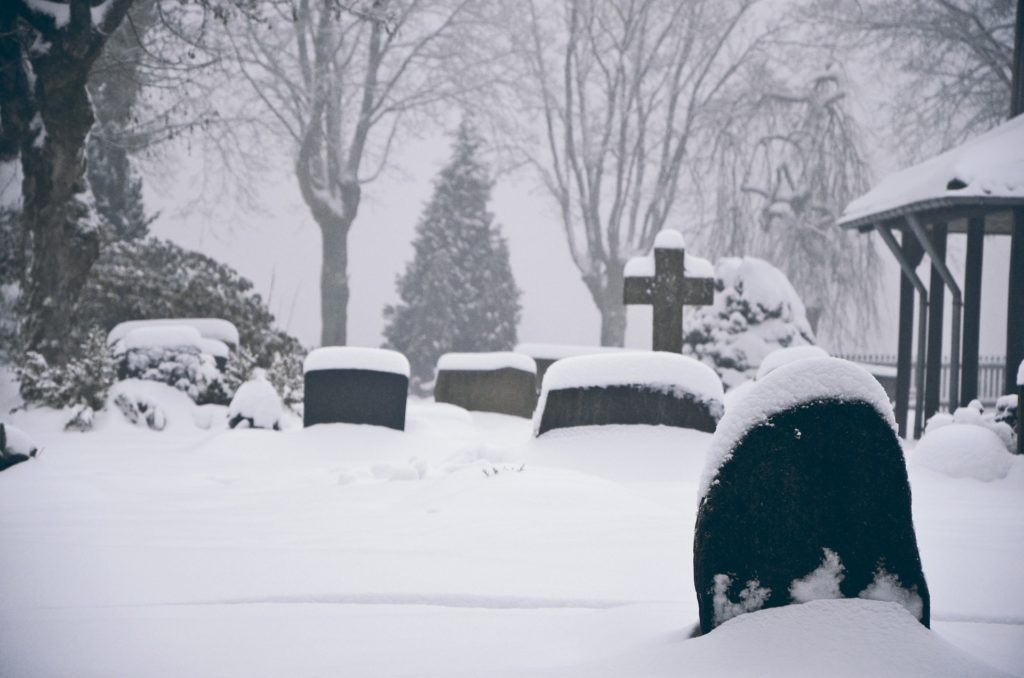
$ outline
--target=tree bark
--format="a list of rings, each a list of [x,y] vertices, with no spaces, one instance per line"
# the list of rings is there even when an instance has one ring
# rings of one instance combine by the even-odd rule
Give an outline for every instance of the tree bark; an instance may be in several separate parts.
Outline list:
[[[626,315],[626,309],[623,299],[623,287],[624,281],[622,264],[613,264],[607,267],[606,277],[608,281],[602,287],[600,281],[591,286],[591,293],[601,315],[601,346],[623,347],[627,320]]]
[[[352,222],[345,223],[342,219],[335,218],[319,223],[322,235],[321,312],[322,321],[321,346],[345,345],[347,340],[347,306],[350,294],[347,270],[347,235]]]
[[[92,109],[85,87],[89,65],[58,58],[38,59],[34,62],[37,84],[35,91],[36,116],[30,126],[32,133],[24,136],[21,151],[23,174],[23,227],[29,242],[25,281],[28,311],[24,317],[23,334],[27,348],[38,351],[51,363],[61,363],[67,359],[69,347],[64,342],[83,285],[93,264],[99,255],[100,235],[97,221],[89,206],[83,151],[87,134],[94,121]]]

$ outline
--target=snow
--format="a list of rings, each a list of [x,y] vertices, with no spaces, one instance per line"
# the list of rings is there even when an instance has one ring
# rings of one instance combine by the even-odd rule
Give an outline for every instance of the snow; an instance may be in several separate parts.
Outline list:
[[[821,599],[838,599],[843,597],[839,587],[845,576],[845,569],[838,555],[830,549],[824,547],[823,551],[824,555],[821,565],[805,577],[793,581],[790,586],[789,592],[793,600],[799,604]]]
[[[226,358],[230,356],[230,347],[222,341],[215,339],[201,338],[198,343],[198,347],[202,352],[215,357]]]
[[[756,426],[768,420],[773,414],[822,399],[833,399],[852,402],[861,401],[873,407],[895,432],[896,426],[891,404],[885,392],[874,377],[854,363],[841,359],[828,357],[805,359],[780,366],[730,402],[718,425],[708,453],[706,466],[700,483],[698,498],[702,502],[721,467],[731,456],[736,446],[745,434]]]
[[[510,368],[536,374],[536,363],[530,356],[517,352],[484,352],[480,353],[447,353],[441,356],[437,364],[437,371],[486,371]]]
[[[535,359],[550,360],[560,360],[569,357],[602,353],[620,353],[627,350],[620,347],[590,346],[581,345],[534,343],[522,343],[515,346],[515,352],[527,355]]]
[[[818,358],[829,357],[828,352],[818,346],[804,345],[778,349],[768,354],[761,363],[757,373],[757,379],[761,379],[774,370],[783,365],[809,358]]]
[[[680,231],[673,229],[662,229],[656,236],[654,242],[654,249],[685,249],[685,239]]]
[[[25,0],[26,5],[31,11],[48,16],[54,19],[55,26],[59,29],[66,27],[70,21],[70,13],[69,4],[56,2],[52,0]],[[102,24],[111,5],[112,0],[105,0],[100,4],[91,8],[91,20],[94,27]]]
[[[1018,369],[1016,378],[1016,382],[1018,386],[1024,386],[1024,361],[1022,361],[1018,367]]]
[[[545,374],[541,398],[553,390],[581,387],[601,387],[639,384],[685,391],[705,400],[723,400],[723,391],[721,383],[714,371],[693,358],[667,352],[624,351],[616,354],[600,354],[570,357],[560,360],[552,365]]]
[[[1007,449],[1004,441],[994,432],[983,426],[965,423],[950,423],[939,427],[931,426],[915,447],[909,459],[909,464],[933,470],[953,478],[971,478],[985,482],[1006,478],[1015,463],[1015,458]]]
[[[623,274],[625,278],[636,277],[655,277],[655,261],[652,255],[630,258],[624,267]],[[694,278],[714,278],[714,266],[708,260],[685,253],[684,258],[684,276]]]
[[[697,360],[674,353],[659,352],[624,351],[619,353],[577,356],[562,359],[552,364],[544,375],[541,391],[534,415],[534,432],[538,431],[548,395],[551,391],[571,388],[602,387],[622,385],[643,385],[650,388],[680,394],[690,394],[703,401],[722,403],[724,395],[721,382],[713,370]]]
[[[252,379],[242,384],[235,393],[228,407],[228,419],[231,420],[237,416],[252,420],[253,428],[272,429],[278,426],[282,419],[284,407],[280,397],[262,369],[256,369]]]
[[[239,343],[239,336],[238,331],[234,324],[226,320],[217,318],[169,318],[165,319],[138,320],[122,322],[115,326],[108,335],[107,341],[108,345],[113,345],[132,331],[138,328],[158,327],[170,325],[175,326],[188,326],[196,329],[203,338],[214,339],[236,347]]]
[[[198,330],[193,327],[173,325],[164,325],[157,327],[141,327],[128,331],[118,345],[121,350],[133,350],[153,348],[164,348],[193,347],[199,350],[202,343],[202,338]]]
[[[310,352],[304,360],[304,372],[334,369],[358,369],[399,374],[408,377],[410,373],[410,366],[408,360],[401,353],[386,349],[340,346],[330,346],[316,349]]]
[[[0,449],[0,456],[11,455],[22,455],[33,457],[37,454],[39,448],[34,442],[28,433],[14,426],[8,424],[4,424],[4,430],[6,438],[6,445],[4,449]]]
[[[766,310],[782,309],[802,331],[809,335],[813,334],[806,318],[806,309],[799,295],[782,271],[763,260],[755,257],[726,257],[719,260],[715,269],[715,278],[720,280],[724,287],[742,291],[743,298],[750,304]]]
[[[1024,548],[1024,473],[1016,466],[1003,481],[965,482],[911,466],[915,523],[933,602],[933,630],[925,629],[899,605],[865,600],[819,600],[737,616],[702,638],[688,638],[698,618],[691,567],[696,495],[711,435],[671,427],[617,426],[559,430],[533,440],[526,420],[410,399],[407,432],[340,424],[282,431],[225,430],[225,407],[206,429],[189,422],[202,408],[163,384],[137,382],[169,415],[162,433],[127,424],[116,410],[101,413],[94,432],[63,433],[64,413],[47,410],[18,411],[10,420],[45,448],[45,455],[0,474],[0,675],[88,678],[104,676],[448,676],[613,677],[630,676],[987,676],[1024,674],[1024,590],[1017,585]],[[11,402],[7,384],[0,380],[0,404]]]
[[[846,208],[838,223],[842,225],[895,210],[910,211],[911,206],[943,199],[978,198],[1014,198],[1024,200],[1024,117],[1018,116],[989,131],[926,161],[888,176],[867,193],[851,202]]]

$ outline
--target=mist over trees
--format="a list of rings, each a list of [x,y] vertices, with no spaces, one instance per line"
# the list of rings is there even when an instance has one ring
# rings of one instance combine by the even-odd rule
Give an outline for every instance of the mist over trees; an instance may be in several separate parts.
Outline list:
[[[706,256],[755,255],[783,269],[803,298],[820,334],[840,341],[871,325],[879,261],[869,240],[841,234],[833,225],[843,206],[876,178],[864,145],[866,127],[904,163],[940,150],[999,123],[1008,114],[1014,3],[1010,0],[528,0],[66,0],[47,3],[13,0],[0,3],[0,161],[4,185],[20,182],[20,200],[0,206],[4,244],[0,281],[20,290],[0,300],[0,308],[16,310],[21,344],[59,363],[69,354],[61,327],[75,320],[78,296],[103,248],[145,237],[153,215],[143,202],[142,179],[147,163],[169,173],[179,171],[159,154],[181,138],[216,155],[216,180],[234,183],[245,208],[258,210],[269,198],[252,189],[260,167],[288,167],[321,237],[321,344],[343,344],[348,340],[349,258],[351,228],[374,228],[358,219],[364,195],[392,166],[393,150],[448,130],[467,109],[479,123],[485,152],[498,150],[545,192],[582,280],[601,316],[601,344],[622,344],[626,325],[621,296],[623,263],[647,251],[661,227],[679,228]],[[871,90],[883,104],[865,105],[864,90]],[[215,187],[195,201],[224,195]],[[867,83],[864,73],[888,74]]]

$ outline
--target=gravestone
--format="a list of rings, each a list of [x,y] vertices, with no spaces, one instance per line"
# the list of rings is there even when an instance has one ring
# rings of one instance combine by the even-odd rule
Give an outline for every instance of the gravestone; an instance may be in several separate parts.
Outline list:
[[[722,414],[723,389],[720,380],[712,369],[691,358],[667,352],[620,352],[567,358],[554,363],[546,374],[534,420],[535,435],[541,435],[551,430],[572,427],[619,424],[663,425],[712,432]]]
[[[887,396],[871,375],[850,362],[832,358],[816,358],[783,365],[754,384],[723,418],[708,451],[708,461],[700,488],[700,502],[694,536],[694,582],[699,605],[701,630],[705,633],[738,614],[822,598],[867,598],[902,603],[923,625],[929,626],[930,600],[919,556],[911,511],[911,498],[906,469]]]
[[[624,304],[644,304],[653,306],[653,350],[681,353],[683,341],[682,314],[684,305],[711,305],[714,299],[714,277],[713,268],[709,262],[685,254],[685,244],[681,234],[674,230],[663,230],[655,237],[653,257],[638,257],[628,261],[624,271]],[[688,277],[687,273],[702,277]]]
[[[36,456],[39,450],[26,433],[12,426],[0,423],[0,472]]]
[[[434,390],[435,401],[457,405],[468,410],[492,412],[528,418],[532,416],[537,400],[536,377],[536,364],[529,356],[511,352],[488,352],[484,353],[449,353],[440,357],[437,366],[437,374]]]
[[[409,361],[399,352],[381,349],[332,346],[317,349],[309,353],[304,362],[304,427],[327,423],[370,424],[404,431],[409,375]]]

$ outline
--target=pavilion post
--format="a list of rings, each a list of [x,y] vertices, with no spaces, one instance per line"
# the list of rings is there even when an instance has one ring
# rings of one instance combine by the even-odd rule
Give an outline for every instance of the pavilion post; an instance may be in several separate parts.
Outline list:
[[[1010,256],[1007,315],[1006,361],[1004,387],[1003,393],[1014,393],[1017,367],[1024,358],[1024,208],[1014,208],[1012,212],[1012,225],[1013,231],[1010,244]]]
[[[1007,315],[1006,364],[1004,386],[1004,393],[1015,393],[1016,370],[1024,356],[1024,208],[1014,208],[1012,212],[1012,230],[1010,248],[1010,261]],[[1010,118],[1024,114],[1024,0],[1017,0],[1015,23],[1013,64],[1012,73]],[[1024,406],[1022,401],[1018,407]]]
[[[978,369],[980,345],[980,332],[983,249],[985,221],[983,216],[967,220],[967,241],[964,288],[964,330],[962,360],[962,381],[959,405],[965,405],[978,396]]]
[[[904,232],[903,237],[903,246],[898,245],[889,228],[877,222],[875,228],[900,265],[903,275],[901,279],[901,296],[899,350],[897,378],[897,416],[898,418],[902,401],[903,423],[900,427],[900,435],[906,437],[906,422],[909,397],[910,362],[913,309],[909,306],[909,313],[904,313],[902,290],[904,281],[908,281],[919,292],[918,331],[918,343],[915,385],[916,395],[914,426],[914,438],[920,438],[923,427],[926,343],[928,323],[928,290],[915,271],[923,256],[923,250],[914,235]]]
[[[942,290],[942,284],[949,288],[952,298],[951,359],[949,385],[949,405],[951,410],[955,408],[959,396],[961,323],[963,304],[961,291],[945,262],[946,241],[948,229],[946,224],[934,224],[933,229],[933,239],[929,238],[916,215],[911,213],[906,216],[907,222],[929,256],[932,264],[931,294],[933,317],[934,321],[936,289]],[[941,377],[942,304],[939,300],[939,320],[935,325],[938,339],[929,338],[929,368],[935,370],[936,380]],[[932,367],[931,347],[937,344],[936,367]],[[928,416],[937,411],[938,385],[936,384],[935,398],[936,408],[927,412]],[[926,411],[930,409],[926,401]],[[933,391],[930,383],[929,392]]]

